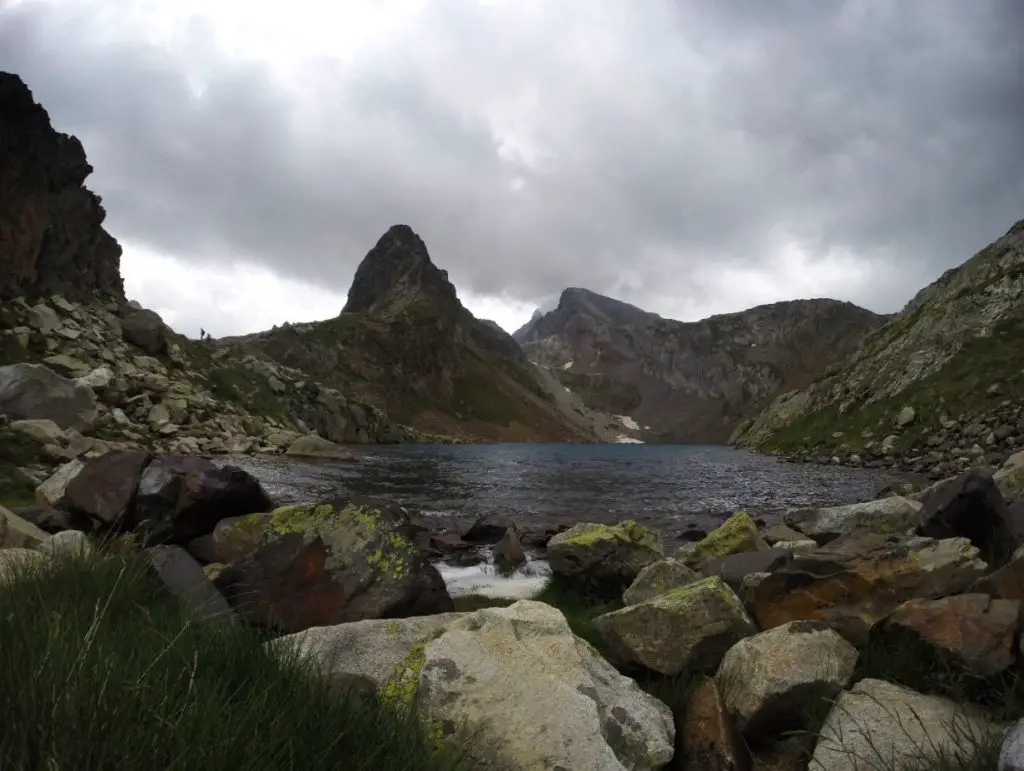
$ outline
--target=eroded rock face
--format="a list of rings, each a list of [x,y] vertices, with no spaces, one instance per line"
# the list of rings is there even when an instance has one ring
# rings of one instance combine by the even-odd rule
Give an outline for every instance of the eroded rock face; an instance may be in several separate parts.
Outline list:
[[[656,531],[630,520],[614,525],[581,523],[551,538],[548,544],[547,557],[553,573],[561,579],[582,589],[616,596],[632,583],[642,569],[663,556],[662,539]]]
[[[719,577],[710,577],[656,596],[646,601],[599,616],[596,621],[600,633],[612,651],[623,660],[669,676],[676,675],[688,670],[710,671],[717,667],[726,651],[741,638],[756,633],[757,629],[734,592]]]
[[[58,293],[73,299],[93,301],[99,297],[123,299],[123,286],[119,271],[121,247],[101,226],[106,215],[98,197],[82,185],[92,171],[79,140],[53,130],[46,110],[34,101],[31,91],[17,75],[0,72],[0,213],[0,255],[0,301],[19,296],[38,297]]]
[[[1020,614],[1020,601],[995,599],[985,594],[964,594],[933,600],[910,600],[897,607],[880,626],[876,633],[898,638],[921,640],[935,648],[937,652],[981,677],[993,676],[1012,665],[1014,656],[1013,645]]]
[[[504,767],[533,771],[592,771],[596,769],[650,771],[663,768],[673,757],[674,723],[670,710],[608,664],[590,645],[573,634],[561,612],[543,603],[525,600],[504,608],[486,608],[453,621],[410,659],[411,670],[418,670],[417,704],[427,722],[441,726],[445,735],[454,734],[461,725],[476,733],[482,747]]]
[[[875,679],[865,679],[839,695],[824,724],[809,767],[809,771],[888,771],[895,767],[926,768],[938,760],[940,753],[951,753],[959,746],[969,746],[970,736],[979,740],[999,729],[979,715],[944,698],[921,694],[898,685]]]
[[[824,701],[832,698],[850,682],[858,656],[856,649],[823,622],[795,621],[740,640],[726,654],[716,674],[716,681],[729,711],[735,716],[738,728],[749,737],[763,737],[806,726],[800,725],[803,715]]]
[[[221,571],[215,582],[238,613],[253,622],[288,632],[370,618],[391,618],[453,611],[453,605],[442,578],[410,535],[408,518],[399,507],[367,500],[341,499],[334,501],[281,507],[267,515],[252,515],[252,522],[262,527],[259,545],[252,553]]]
[[[743,593],[744,602],[761,627],[767,629],[795,620],[824,620],[855,645],[865,644],[871,627],[904,601],[915,598],[935,598],[964,591],[988,570],[977,549],[965,538],[935,540],[917,537],[900,539],[868,534],[856,534],[839,539],[815,551],[795,555],[793,561],[773,573],[757,575],[757,580],[745,583]]]

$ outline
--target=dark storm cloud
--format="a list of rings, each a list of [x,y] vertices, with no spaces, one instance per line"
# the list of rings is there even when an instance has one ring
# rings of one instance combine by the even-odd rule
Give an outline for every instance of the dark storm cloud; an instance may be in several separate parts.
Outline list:
[[[393,43],[348,63],[311,59],[284,85],[267,67],[224,59],[200,22],[174,50],[98,38],[89,5],[22,4],[0,14],[0,68],[22,73],[59,128],[80,135],[97,170],[91,184],[105,197],[114,234],[191,261],[249,261],[344,292],[361,257],[390,224],[405,221],[425,236],[434,258],[464,290],[541,302],[574,284],[643,304],[647,296],[675,297],[680,309],[709,302],[698,277],[714,266],[772,266],[780,243],[795,239],[817,258],[850,253],[870,269],[871,280],[843,297],[884,312],[894,310],[925,284],[1024,218],[1024,81],[1023,6],[1016,0],[821,3],[816,0],[590,3],[553,2],[493,8],[439,1]],[[523,159],[501,150],[509,131],[528,145]],[[189,80],[199,71],[201,91]]]

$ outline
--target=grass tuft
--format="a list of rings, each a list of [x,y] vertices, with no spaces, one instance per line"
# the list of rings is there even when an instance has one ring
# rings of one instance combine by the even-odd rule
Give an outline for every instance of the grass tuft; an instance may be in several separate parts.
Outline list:
[[[24,770],[144,768],[220,771],[334,768],[370,771],[447,771],[475,768],[465,751],[438,748],[414,717],[397,714],[370,695],[333,696],[306,660],[269,652],[253,632],[240,624],[213,626],[196,624],[164,589],[141,556],[123,551],[58,561],[0,586],[0,712],[5,718],[0,738],[0,767]]]

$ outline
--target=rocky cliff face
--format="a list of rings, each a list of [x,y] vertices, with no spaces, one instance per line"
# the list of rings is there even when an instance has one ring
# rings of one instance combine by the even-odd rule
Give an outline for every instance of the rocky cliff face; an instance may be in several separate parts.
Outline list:
[[[591,408],[629,415],[642,428],[644,438],[656,441],[695,442],[724,442],[737,424],[782,391],[806,385],[829,365],[850,355],[864,336],[882,324],[885,318],[853,305],[830,300],[813,300],[778,303],[689,323],[670,320],[586,290],[574,288],[565,291],[556,310],[533,319],[514,334],[531,359],[554,370],[565,385],[578,393]]]
[[[593,440],[596,436],[591,415],[562,403],[513,339],[494,324],[476,319],[461,303],[445,272],[433,265],[424,242],[406,225],[392,226],[359,264],[345,307],[339,317],[316,323],[286,326],[239,340],[240,344],[334,386],[353,390],[359,397],[415,428],[469,439],[576,441]]]
[[[1024,414],[1019,396],[1024,385],[1024,225],[1022,220],[995,242],[918,293],[894,319],[865,338],[862,347],[842,365],[806,388],[779,397],[765,412],[739,430],[733,440],[738,444],[775,451],[830,456],[856,463],[888,461],[917,470],[951,471],[984,457],[993,462],[1024,442]]]
[[[121,248],[101,226],[106,215],[98,197],[82,185],[92,170],[79,139],[53,130],[46,110],[35,102],[26,84],[16,75],[0,72],[0,239],[0,301],[20,296],[35,298],[56,293],[72,301],[105,298],[123,299],[123,286],[119,271]]]

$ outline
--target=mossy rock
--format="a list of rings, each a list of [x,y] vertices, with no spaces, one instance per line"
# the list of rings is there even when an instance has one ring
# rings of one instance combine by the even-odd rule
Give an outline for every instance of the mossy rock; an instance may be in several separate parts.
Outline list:
[[[547,557],[554,574],[576,588],[601,597],[618,597],[636,578],[642,569],[665,556],[661,536],[655,531],[632,520],[628,520],[614,525],[595,523],[581,523],[553,537],[548,545]]]
[[[289,632],[370,618],[391,618],[453,611],[453,603],[438,572],[408,534],[408,519],[398,506],[366,500],[342,499],[281,507],[268,514],[256,514],[238,518],[232,526],[246,531],[246,539],[259,540],[255,550],[220,573],[215,582],[240,613],[256,623]]]
[[[759,536],[757,526],[753,519],[744,511],[738,511],[722,524],[693,546],[688,548],[684,556],[687,562],[694,563],[710,557],[721,557],[743,552],[764,550],[768,547]]]

